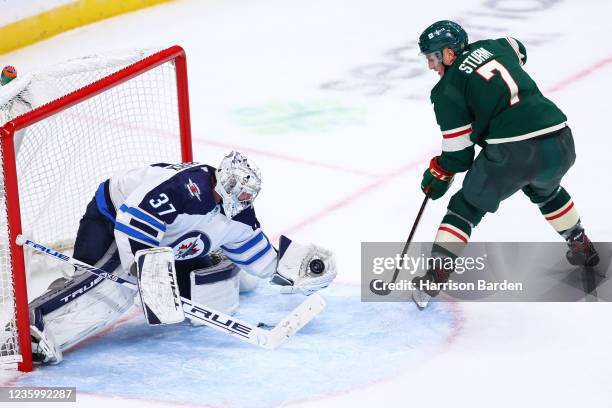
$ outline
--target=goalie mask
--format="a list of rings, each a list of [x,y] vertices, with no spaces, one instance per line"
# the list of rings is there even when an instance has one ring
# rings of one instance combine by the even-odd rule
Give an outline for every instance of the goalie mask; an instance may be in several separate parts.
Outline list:
[[[216,183],[215,190],[222,198],[222,205],[226,216],[232,218],[245,209],[251,206],[261,188],[261,175],[257,166],[240,153],[232,151],[230,154],[223,158],[219,167],[216,171]]]

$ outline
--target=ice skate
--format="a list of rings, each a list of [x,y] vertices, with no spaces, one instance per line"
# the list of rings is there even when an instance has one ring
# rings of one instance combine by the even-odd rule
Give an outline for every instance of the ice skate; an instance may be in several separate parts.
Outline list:
[[[566,254],[567,259],[571,265],[593,267],[599,263],[600,259],[598,253],[590,239],[585,235],[584,229],[580,228],[575,231],[566,239],[569,249]]]
[[[424,276],[418,276],[412,279],[412,283],[414,287],[412,294],[412,298],[419,310],[423,310],[428,304],[431,299],[439,294],[440,290],[433,288],[427,288],[428,284],[438,284],[447,282],[452,270],[435,267],[430,267]]]

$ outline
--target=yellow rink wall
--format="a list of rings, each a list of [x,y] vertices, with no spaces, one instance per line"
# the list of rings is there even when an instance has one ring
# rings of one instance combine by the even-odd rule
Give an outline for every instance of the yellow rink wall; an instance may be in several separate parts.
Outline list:
[[[114,16],[172,0],[78,0],[73,2],[4,26],[0,27],[0,55],[45,39],[66,31]]]

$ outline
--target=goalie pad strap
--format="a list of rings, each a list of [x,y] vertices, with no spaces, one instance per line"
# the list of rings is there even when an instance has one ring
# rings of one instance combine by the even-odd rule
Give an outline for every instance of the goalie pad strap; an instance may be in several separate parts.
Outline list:
[[[237,275],[240,270],[237,266],[233,265],[230,269],[224,269],[218,272],[212,271],[209,273],[201,273],[207,270],[205,269],[201,270],[197,270],[195,276],[195,284],[199,285],[218,282],[219,281],[223,281],[231,278]]]

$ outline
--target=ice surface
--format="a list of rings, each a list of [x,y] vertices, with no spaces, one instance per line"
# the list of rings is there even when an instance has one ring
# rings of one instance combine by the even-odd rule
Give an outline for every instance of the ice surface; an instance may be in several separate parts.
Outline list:
[[[604,1],[566,1],[442,0],[432,3],[391,0],[316,0],[306,1],[182,0],[104,21],[3,56],[3,64],[13,64],[22,72],[94,51],[181,44],[187,49],[195,160],[216,164],[232,147],[249,155],[263,171],[263,189],[256,203],[259,219],[270,238],[285,233],[297,241],[313,242],[336,251],[339,268],[338,285],[325,292],[331,306],[282,349],[270,353],[241,345],[208,330],[189,327],[150,329],[137,317],[70,354],[58,367],[47,367],[10,381],[35,384],[77,384],[82,391],[76,405],[112,407],[197,405],[252,407],[285,405],[309,407],[435,406],[504,407],[531,406],[608,406],[611,399],[612,355],[606,348],[612,339],[609,323],[611,304],[477,304],[439,305],[418,315],[410,304],[358,304],[361,241],[404,241],[423,197],[418,187],[423,169],[440,147],[440,138],[427,94],[437,78],[417,55],[416,38],[423,28],[439,18],[457,19],[467,27],[472,39],[513,36],[524,42],[529,53],[526,68],[546,95],[564,110],[574,133],[578,159],[564,181],[593,240],[612,240],[609,204],[610,140],[608,119],[612,112],[608,100],[612,55],[606,44],[612,2]],[[525,197],[517,195],[504,202],[496,214],[487,216],[471,236],[478,241],[553,241],[559,238]],[[451,194],[429,205],[416,234],[416,240],[431,241]],[[263,292],[261,299],[247,297],[240,312],[244,317],[269,313],[277,302],[292,302]],[[339,335],[333,326],[341,325],[354,336]],[[168,354],[175,357],[158,364],[156,357]],[[187,388],[196,377],[200,382],[192,392]],[[284,384],[294,384],[291,397]],[[451,193],[461,184],[459,176]]]
[[[131,398],[215,406],[230,404],[234,407],[255,408],[311,399],[315,396],[340,393],[385,379],[427,357],[452,338],[458,321],[457,315],[450,304],[437,304],[426,314],[419,316],[417,310],[398,303],[383,304],[361,303],[355,287],[338,285],[321,293],[328,302],[326,311],[310,323],[292,339],[275,351],[264,350],[203,327],[193,327],[189,324],[151,327],[139,315],[81,347],[65,354],[65,361],[55,366],[46,367],[19,379],[15,385],[54,386],[76,386],[79,392],[105,394]],[[280,295],[267,284],[262,284],[255,292],[241,297],[240,317],[254,323],[261,321],[274,325],[304,298],[300,295]]]

